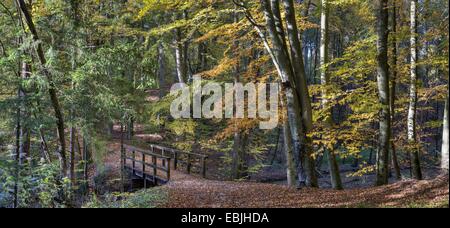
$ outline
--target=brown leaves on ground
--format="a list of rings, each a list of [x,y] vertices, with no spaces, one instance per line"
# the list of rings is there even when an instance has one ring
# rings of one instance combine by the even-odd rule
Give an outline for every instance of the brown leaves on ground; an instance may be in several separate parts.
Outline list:
[[[378,187],[353,189],[340,191],[321,189],[291,189],[282,185],[247,182],[236,182],[209,180],[204,179],[172,170],[172,181],[167,185],[161,188],[169,192],[168,202],[161,207],[170,208],[322,208],[387,207],[443,207],[448,207],[449,195],[449,176],[441,176],[433,180],[417,181],[409,180],[386,186]],[[110,152],[104,162],[115,169],[119,170],[120,152],[120,143],[110,144]]]
[[[300,190],[292,189],[279,185],[241,182],[224,182],[207,180],[186,176],[183,179],[176,180],[164,187],[169,191],[169,202],[163,207],[172,208],[325,208],[360,207],[398,207],[431,206],[436,205],[440,206],[444,202],[448,202],[449,186],[448,177],[441,177],[431,181],[404,181],[396,184],[380,187],[339,191],[318,189],[304,189]]]

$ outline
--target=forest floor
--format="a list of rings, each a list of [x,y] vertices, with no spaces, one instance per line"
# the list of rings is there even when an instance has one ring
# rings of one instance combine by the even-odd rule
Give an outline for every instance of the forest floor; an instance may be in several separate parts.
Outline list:
[[[327,189],[291,189],[281,183],[238,182],[215,180],[209,180],[175,171],[169,184],[157,188],[166,192],[168,196],[165,202],[158,206],[164,208],[331,208],[341,208],[406,207],[449,207],[449,176],[439,176],[432,179],[421,181],[405,180],[387,186],[377,187],[360,187],[338,191]],[[119,152],[120,145],[117,141],[109,145],[109,151],[104,164],[112,171],[110,178],[117,178],[119,174]]]
[[[185,176],[183,179],[175,180],[168,185],[163,187],[167,189],[169,193],[168,202],[161,206],[169,208],[343,208],[402,207],[449,207],[449,182],[448,177],[439,177],[433,180],[419,181],[403,181],[388,186],[356,189],[345,190],[341,191],[317,189],[291,189],[282,185],[272,184],[241,182],[230,182],[207,180],[189,176]]]

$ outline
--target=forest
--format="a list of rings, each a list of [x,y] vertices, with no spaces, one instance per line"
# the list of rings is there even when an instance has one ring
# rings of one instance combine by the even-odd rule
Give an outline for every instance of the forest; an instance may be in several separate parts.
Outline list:
[[[0,208],[449,208],[449,2],[443,0],[0,0]]]

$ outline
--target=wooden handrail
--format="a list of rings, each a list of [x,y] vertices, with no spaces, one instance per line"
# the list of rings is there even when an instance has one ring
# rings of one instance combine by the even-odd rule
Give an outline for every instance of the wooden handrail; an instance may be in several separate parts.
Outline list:
[[[177,170],[179,162],[180,163],[186,165],[186,170],[188,174],[191,174],[192,168],[197,168],[201,170],[200,173],[204,179],[205,177],[206,179],[206,172],[207,168],[206,165],[206,161],[209,157],[208,155],[191,152],[188,152],[175,149],[169,148],[163,146],[152,144],[150,144],[151,152],[151,153],[155,154],[155,149],[161,151],[161,156],[165,156],[167,154],[165,153],[170,153],[173,160],[173,165],[175,170]],[[186,155],[187,159],[187,161],[182,160],[180,159],[180,155]],[[195,164],[197,159],[199,164]],[[163,164],[164,166],[164,162],[163,160]]]
[[[145,154],[151,156],[157,157],[163,159],[168,159],[171,157],[169,157],[154,153],[152,151],[148,150],[141,149],[133,146],[125,145],[124,144],[124,148],[129,151],[134,151]]]
[[[158,145],[154,144],[150,144],[150,147],[152,147],[159,150],[163,150],[167,152],[172,152],[170,153],[178,152],[180,154],[186,154],[195,155],[193,156],[208,158],[208,155],[198,153],[182,151],[177,149],[174,149]]]
[[[152,151],[146,150],[132,146],[126,145],[122,145],[123,151],[121,154],[121,158],[123,161],[123,170],[126,168],[131,169],[133,175],[142,176],[144,183],[144,187],[146,187],[148,178],[153,181],[156,186],[158,183],[158,179],[166,182],[170,181],[171,174],[170,170],[170,166],[171,158],[169,157],[154,153]],[[163,166],[158,165],[158,159],[163,160]],[[127,167],[127,161],[131,161],[131,167]],[[146,162],[147,157],[151,158],[151,163]],[[127,156],[127,152],[132,152],[132,157]],[[141,158],[139,160],[136,156],[136,154],[141,154]],[[158,176],[158,171],[162,172],[163,177]],[[152,170],[153,170],[152,175],[146,172]],[[137,169],[136,164],[142,165]]]

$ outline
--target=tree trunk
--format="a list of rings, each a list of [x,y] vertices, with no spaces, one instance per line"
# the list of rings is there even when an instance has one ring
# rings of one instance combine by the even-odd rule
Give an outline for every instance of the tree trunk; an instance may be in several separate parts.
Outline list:
[[[237,180],[245,177],[247,172],[246,168],[245,159],[245,146],[246,142],[243,141],[246,139],[243,132],[242,132],[237,125],[237,119],[235,119],[234,126],[233,148],[232,151],[232,179]],[[240,60],[238,60],[236,65],[234,68],[234,84],[240,83],[241,79],[240,80],[241,67]],[[234,14],[234,22],[237,23],[239,19],[237,14]],[[239,42],[235,41],[234,44],[234,48],[239,49]],[[234,118],[236,114],[236,110],[233,110]],[[235,58],[239,58],[237,55]]]
[[[14,197],[13,204],[13,208],[18,208],[19,194],[19,187],[18,189],[19,184],[20,172],[21,168],[20,159],[20,139],[21,119],[21,113],[20,104],[17,109],[16,118],[16,130],[15,128],[16,134],[16,139],[14,152],[14,156],[15,164],[14,162],[15,167],[14,182],[14,187],[13,191]],[[19,92],[18,93],[18,97],[20,97],[20,92]],[[21,89],[19,85],[19,90]]]
[[[69,176],[72,186],[75,186],[76,179],[75,170],[75,165],[76,167],[75,160],[75,140],[76,138],[75,133],[75,129],[76,128],[72,127],[70,129],[70,149],[69,147],[70,153],[70,169]]]
[[[83,179],[85,183],[86,186],[88,186],[88,177],[89,159],[90,159],[89,156],[90,151],[89,146],[90,148],[89,142],[86,137],[83,137]]]
[[[26,93],[25,89],[21,86],[19,90],[19,94],[20,102],[22,107],[21,112],[22,110],[21,116],[22,122],[20,130],[20,142],[19,155],[20,159],[19,163],[24,164],[26,159],[30,156],[31,139],[30,130],[28,127],[27,121],[29,121],[30,117],[30,113],[28,109],[27,93]],[[29,78],[31,69],[30,70],[30,65],[23,61],[21,68],[21,78],[24,82]]]
[[[327,92],[330,80],[327,68],[327,64],[329,63],[329,55],[328,50],[329,46],[329,9],[328,0],[322,0],[321,19],[321,32],[320,49],[321,79],[321,83],[323,87],[322,94],[322,104],[323,108],[328,109],[327,115],[324,121],[327,128],[332,128],[333,124],[332,113],[331,107],[328,107],[329,103],[328,98],[328,92]],[[333,188],[339,190],[343,189],[340,173],[339,166],[336,157],[335,151],[327,148],[330,173],[332,185]]]
[[[283,146],[286,158],[287,185],[290,187],[295,187],[296,183],[296,177],[297,175],[295,163],[295,159],[294,144],[292,140],[293,138],[292,133],[290,125],[289,127],[290,121],[289,112],[286,106],[290,106],[294,105],[289,103],[289,101],[293,101],[294,93],[293,95],[292,89],[286,88],[288,89],[284,89],[286,98],[288,104],[283,104],[285,103],[282,99],[281,103],[285,113],[286,113],[286,119],[284,125],[283,123],[283,128],[284,146]]]
[[[160,99],[164,97],[166,94],[165,88],[166,86],[165,81],[166,71],[165,56],[165,52],[163,44],[160,42],[158,45],[158,66],[159,64],[158,72],[159,90],[160,88],[159,95]]]
[[[303,163],[306,175],[306,184],[310,187],[318,187],[318,182],[315,169],[315,163],[312,154],[314,153],[312,143],[312,139],[309,135],[313,129],[311,100],[307,84],[302,50],[296,18],[295,8],[293,0],[283,0],[285,11],[285,18],[287,25],[287,32],[291,50],[291,63],[294,75],[294,77],[290,80],[294,82],[298,98],[300,102],[301,117],[303,128],[303,133],[300,138],[302,146],[303,154],[299,157],[304,159]]]
[[[377,43],[377,60],[378,64],[377,69],[377,81],[381,106],[380,117],[380,127],[376,168],[377,174],[376,185],[379,186],[389,184],[389,154],[391,138],[391,121],[389,99],[389,76],[388,53],[388,38],[389,34],[388,27],[388,18],[389,14],[388,9],[388,0],[378,0],[378,9],[377,32],[378,36]]]
[[[186,40],[183,40],[182,31],[182,29],[178,28],[174,30],[175,34],[175,58],[176,68],[178,80],[179,83],[185,83],[188,79],[188,43]],[[187,19],[188,15],[187,16],[187,11],[183,11],[183,19]]]
[[[41,147],[42,155],[48,163],[51,163],[52,161],[51,157],[49,153],[48,145],[47,140],[46,140],[44,131],[41,129],[39,129],[39,133],[41,142]]]
[[[50,98],[51,103],[53,107],[57,121],[57,126],[59,142],[58,157],[59,157],[61,173],[62,176],[67,176],[67,164],[65,152],[66,152],[66,147],[64,127],[64,118],[55,86],[52,75],[46,67],[47,62],[42,47],[38,34],[31,16],[25,3],[24,0],[17,0],[20,10],[24,16],[27,25],[33,37],[33,39],[37,44],[36,51],[40,64],[43,68],[44,75],[46,76],[49,86],[48,90]]]
[[[445,105],[443,125],[443,134],[442,153],[442,162],[441,160],[442,165],[441,166],[444,173],[448,173],[449,169],[449,97],[447,93],[447,97]],[[448,89],[447,92],[448,94]]]
[[[417,139],[417,101],[418,97],[417,90],[417,61],[418,56],[417,49],[418,51],[417,44],[417,0],[411,0],[411,22],[410,26],[411,36],[411,65],[410,84],[410,88],[408,118],[408,142],[412,147],[412,151],[410,151],[412,175],[413,178],[417,180],[422,180],[422,174],[419,155],[419,147]]]
[[[183,59],[184,73],[186,77],[187,81],[191,81],[193,76],[191,72],[189,53],[189,40],[186,38],[183,43]],[[188,20],[188,10],[184,10],[183,15],[183,19]]]
[[[393,67],[392,71],[392,75],[390,89],[390,103],[391,121],[393,126],[395,119],[395,110],[397,79],[397,68],[398,60],[397,56],[398,44],[396,36],[397,36],[397,6],[394,0],[392,10],[392,31],[395,35],[393,38],[393,48],[392,67]],[[395,141],[391,142],[392,161],[392,165],[394,170],[395,178],[399,181],[402,177],[395,144]],[[395,138],[395,130],[392,126],[392,131],[393,141]]]
[[[181,37],[181,31],[180,29],[176,29],[175,34],[175,54],[176,70],[179,84],[180,83],[185,83],[186,77],[187,77],[186,74],[184,62],[183,51],[183,47]]]
[[[132,140],[133,137],[135,133],[134,128],[135,122],[134,124],[135,120],[134,122],[134,117],[131,117],[128,124],[127,131],[127,140]]]

